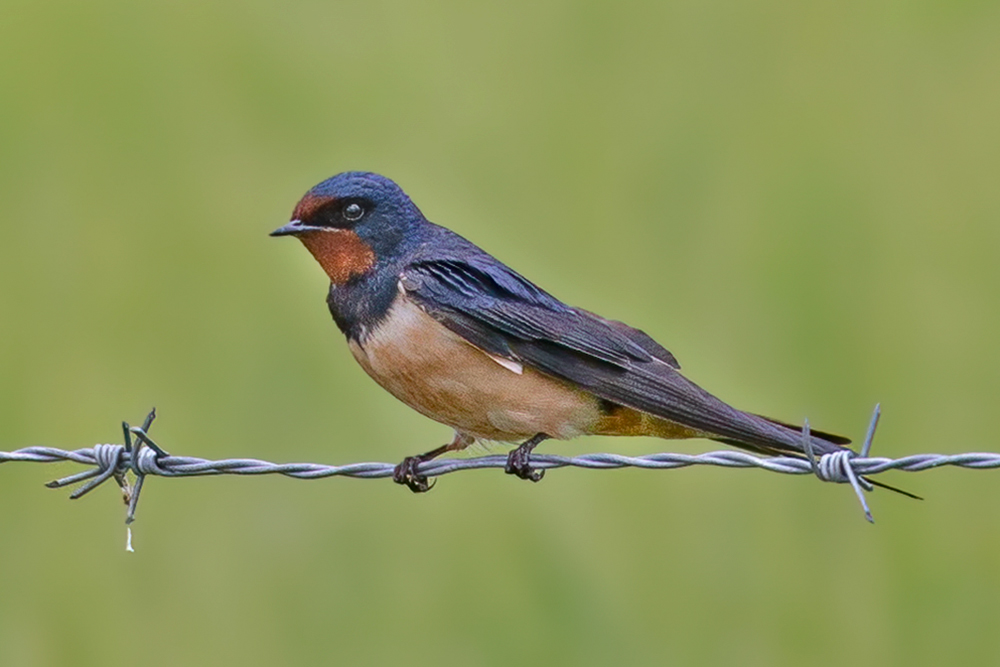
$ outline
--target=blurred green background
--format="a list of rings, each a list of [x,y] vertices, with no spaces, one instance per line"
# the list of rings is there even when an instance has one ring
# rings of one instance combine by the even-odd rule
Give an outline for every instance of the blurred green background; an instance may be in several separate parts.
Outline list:
[[[343,169],[376,170],[397,180],[431,219],[459,231],[565,300],[641,327],[673,350],[694,380],[740,407],[861,437],[874,402],[885,406],[876,455],[1000,450],[995,428],[1000,382],[1000,5],[995,2],[699,2],[632,3],[26,2],[2,0],[0,15],[0,450],[38,444],[75,448],[120,440],[119,420],[139,421],[152,404],[161,410],[153,435],[174,454],[316,462],[393,461],[444,442],[451,433],[396,402],[357,368],[325,308],[326,277],[297,242],[267,238],[311,185]],[[78,467],[11,464],[0,468],[0,665],[356,664],[469,665],[556,664],[922,665],[995,664],[1000,658],[1000,473],[953,470],[882,477],[929,498],[921,503],[879,491],[870,497],[878,524],[867,525],[849,488],[755,471],[556,471],[536,486],[488,470],[451,475],[419,498],[387,481],[209,478],[148,481],[135,528],[136,554],[126,554],[119,493],[105,487],[76,504],[41,484]],[[551,453],[705,451],[714,443],[592,438],[544,446]]]

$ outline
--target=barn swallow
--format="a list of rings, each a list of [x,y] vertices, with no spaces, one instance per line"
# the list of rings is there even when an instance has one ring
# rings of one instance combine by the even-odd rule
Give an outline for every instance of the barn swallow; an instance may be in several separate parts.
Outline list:
[[[396,183],[376,173],[344,172],[316,185],[298,202],[289,223],[272,232],[271,236],[296,236],[330,277],[327,304],[355,359],[376,382],[411,408],[454,429],[453,441],[428,452],[405,458],[394,470],[394,480],[418,493],[431,488],[417,465],[447,452],[464,449],[477,440],[520,444],[509,453],[505,472],[537,482],[543,475],[529,464],[532,450],[545,439],[567,439],[583,435],[652,436],[662,438],[707,438],[766,455],[803,455],[807,437],[816,456],[844,450],[850,439],[814,430],[808,437],[796,426],[733,408],[685,378],[675,357],[645,333],[627,325],[563,303],[469,241],[444,227],[431,223]]]

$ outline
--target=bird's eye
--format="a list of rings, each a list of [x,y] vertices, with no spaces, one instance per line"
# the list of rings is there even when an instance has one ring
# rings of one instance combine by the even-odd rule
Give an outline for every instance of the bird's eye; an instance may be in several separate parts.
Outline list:
[[[350,221],[355,221],[361,218],[364,213],[364,209],[358,203],[352,203],[344,208],[343,214],[346,219]]]

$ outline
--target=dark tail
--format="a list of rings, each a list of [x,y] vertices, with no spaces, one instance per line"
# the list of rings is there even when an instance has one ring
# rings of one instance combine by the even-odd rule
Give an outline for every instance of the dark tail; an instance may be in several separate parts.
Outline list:
[[[713,440],[766,455],[790,455],[804,458],[806,454],[802,427],[759,415],[739,411],[740,437],[712,437]],[[816,430],[810,430],[809,440],[814,455],[818,456],[848,449],[847,445],[851,443],[851,438]]]
[[[723,437],[711,438],[716,441],[740,448],[771,456],[791,456],[804,459],[808,457],[804,449],[803,428],[779,420],[750,413],[742,413],[747,417],[758,423],[762,422],[773,429],[777,427],[782,432],[771,442],[762,442],[760,438],[756,438],[751,442],[738,439]],[[853,442],[848,437],[810,429],[810,443],[813,449],[813,456],[818,456],[848,449],[847,445]],[[865,481],[876,487],[882,488],[918,500],[924,500],[920,496],[888,484],[864,477]],[[874,429],[869,430],[869,438],[873,435]],[[758,433],[763,429],[755,428]]]

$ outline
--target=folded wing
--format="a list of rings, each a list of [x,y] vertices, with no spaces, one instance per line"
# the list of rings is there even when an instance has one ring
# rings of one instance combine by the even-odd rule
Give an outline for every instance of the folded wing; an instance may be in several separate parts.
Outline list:
[[[486,255],[463,258],[430,259],[409,264],[402,276],[401,285],[406,294],[439,322],[490,354],[514,360],[573,383],[603,399],[679,423],[705,433],[709,437],[764,453],[802,452],[801,434],[786,425],[738,410],[716,398],[684,377],[674,356],[642,331],[565,304]],[[817,454],[840,450],[832,436],[828,441],[818,434],[811,439]]]

